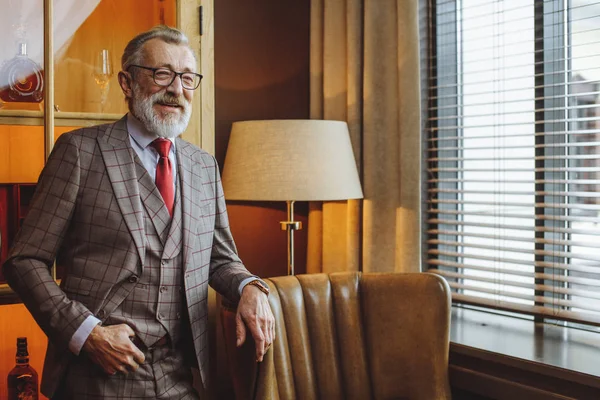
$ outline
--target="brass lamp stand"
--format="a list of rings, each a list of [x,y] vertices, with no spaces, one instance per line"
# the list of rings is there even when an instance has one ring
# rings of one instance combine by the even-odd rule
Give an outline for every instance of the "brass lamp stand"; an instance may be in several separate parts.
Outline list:
[[[294,221],[294,200],[287,200],[287,214],[288,220],[279,222],[282,230],[287,230],[288,263],[288,275],[294,275],[294,231],[302,229],[302,221]]]

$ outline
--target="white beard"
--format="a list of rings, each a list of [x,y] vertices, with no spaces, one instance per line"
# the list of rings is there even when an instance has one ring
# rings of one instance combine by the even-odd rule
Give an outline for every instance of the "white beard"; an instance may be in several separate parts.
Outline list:
[[[187,127],[191,116],[191,108],[190,104],[183,96],[177,98],[167,95],[162,91],[146,97],[140,95],[140,89],[138,84],[134,83],[132,87],[133,94],[132,111],[135,117],[138,118],[147,130],[163,138],[173,138],[177,137],[183,133]],[[182,107],[183,113],[180,115],[174,114],[167,114],[162,120],[153,109],[153,105],[162,100],[165,102],[176,102]]]

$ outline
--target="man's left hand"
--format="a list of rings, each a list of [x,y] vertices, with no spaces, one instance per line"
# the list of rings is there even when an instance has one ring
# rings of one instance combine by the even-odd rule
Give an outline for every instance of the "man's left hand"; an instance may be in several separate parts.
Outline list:
[[[236,321],[236,326],[237,346],[240,347],[245,341],[248,328],[256,344],[256,361],[261,362],[266,352],[273,342],[275,338],[275,321],[266,294],[256,287],[252,285],[246,285],[243,290],[239,304],[237,308]]]

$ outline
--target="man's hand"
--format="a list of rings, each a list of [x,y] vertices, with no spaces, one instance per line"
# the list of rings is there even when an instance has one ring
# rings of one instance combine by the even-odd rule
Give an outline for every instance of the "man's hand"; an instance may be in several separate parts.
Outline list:
[[[237,308],[236,321],[236,326],[237,346],[239,347],[245,342],[247,330],[249,329],[256,344],[256,361],[261,362],[265,353],[273,342],[275,338],[275,321],[266,295],[259,289],[252,285],[246,285],[243,290],[239,304]]]
[[[83,349],[91,360],[102,368],[107,374],[112,375],[118,372],[126,374],[130,371],[135,371],[145,359],[144,355],[133,343],[129,338],[136,336],[131,327],[125,324],[105,326],[97,325],[91,332],[83,346]]]

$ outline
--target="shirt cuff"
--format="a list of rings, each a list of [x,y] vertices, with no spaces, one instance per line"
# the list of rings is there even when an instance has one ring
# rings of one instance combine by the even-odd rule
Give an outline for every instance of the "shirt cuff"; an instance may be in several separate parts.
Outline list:
[[[259,280],[259,278],[255,276],[244,279],[240,284],[239,287],[239,293],[241,297],[241,295],[243,290],[246,285],[251,282],[257,280]]]
[[[70,341],[68,346],[71,352],[78,355],[91,332],[101,321],[94,316],[90,314],[84,321],[73,335]]]

